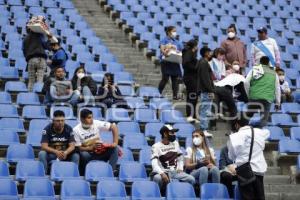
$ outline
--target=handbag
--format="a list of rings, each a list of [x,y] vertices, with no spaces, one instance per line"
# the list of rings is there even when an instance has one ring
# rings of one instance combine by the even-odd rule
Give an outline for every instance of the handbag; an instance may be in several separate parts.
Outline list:
[[[238,181],[238,184],[241,186],[245,186],[255,181],[256,177],[253,171],[252,170],[250,162],[251,160],[253,147],[254,139],[254,131],[252,126],[251,129],[251,135],[252,135],[251,139],[250,152],[248,160],[249,161],[236,168],[236,172]]]

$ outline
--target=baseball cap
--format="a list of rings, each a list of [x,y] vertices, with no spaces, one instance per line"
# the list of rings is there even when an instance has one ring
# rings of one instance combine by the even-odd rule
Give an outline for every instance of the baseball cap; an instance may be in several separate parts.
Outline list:
[[[61,38],[57,38],[57,42],[53,40],[50,40],[50,44],[60,44],[61,42]]]
[[[257,32],[262,33],[262,32],[267,33],[267,28],[265,27],[259,27],[261,28],[257,29]]]
[[[160,134],[163,135],[163,133],[169,131],[174,132],[178,132],[179,129],[177,129],[173,128],[170,124],[165,124],[160,130]]]

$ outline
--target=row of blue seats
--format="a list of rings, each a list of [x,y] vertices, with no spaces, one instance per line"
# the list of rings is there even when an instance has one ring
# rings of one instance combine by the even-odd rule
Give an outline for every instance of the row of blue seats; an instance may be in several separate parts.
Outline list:
[[[73,9],[74,7],[72,1],[66,0],[28,0],[23,1],[21,0],[1,0],[0,3],[1,4],[3,4],[13,6],[23,6],[40,7],[40,6],[54,8],[59,7],[65,9]]]

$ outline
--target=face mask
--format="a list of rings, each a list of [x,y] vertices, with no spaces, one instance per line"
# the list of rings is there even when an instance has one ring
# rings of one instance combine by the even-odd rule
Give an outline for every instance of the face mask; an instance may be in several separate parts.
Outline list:
[[[168,135],[168,139],[170,142],[174,142],[176,139],[176,135]]]
[[[280,75],[279,78],[279,79],[282,83],[285,79],[285,76],[284,75]]]
[[[234,65],[232,66],[233,70],[238,71],[239,71],[240,67],[239,65]]]
[[[81,79],[86,75],[83,73],[77,73],[77,77],[80,79]]]
[[[193,143],[195,146],[199,146],[202,142],[202,138],[198,137],[194,137],[196,138],[193,138]]]
[[[175,38],[177,36],[177,32],[172,32],[171,35],[172,38]]]
[[[82,122],[82,128],[85,129],[89,129],[91,126],[92,125],[84,124]]]
[[[233,38],[234,38],[236,34],[233,32],[229,32],[228,34],[228,38],[232,39]]]

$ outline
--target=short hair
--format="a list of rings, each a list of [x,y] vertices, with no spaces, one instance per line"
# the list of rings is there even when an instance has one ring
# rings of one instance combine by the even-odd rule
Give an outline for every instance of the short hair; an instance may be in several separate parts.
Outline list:
[[[213,56],[216,58],[218,54],[225,55],[226,51],[222,48],[216,48],[213,53]]]
[[[281,72],[285,73],[285,71],[281,68],[276,68],[276,73]]]
[[[241,118],[237,119],[236,122],[239,126],[240,124],[240,127],[243,127],[249,125],[249,122],[245,117],[241,116]]]
[[[82,109],[80,113],[80,118],[82,119],[86,119],[88,116],[93,114],[92,111],[91,111],[88,109]]]
[[[193,49],[193,48],[198,46],[198,40],[194,39],[189,40],[186,44],[186,47],[189,49]]]
[[[233,28],[237,34],[237,30],[235,24],[230,24],[228,28],[229,30],[229,28]]]
[[[60,110],[56,110],[57,111],[54,111],[53,115],[54,119],[56,117],[65,117],[65,113],[64,112]]]
[[[57,65],[59,66],[55,66],[54,71],[55,73],[58,69],[62,68],[65,72],[65,68],[63,66]]]
[[[260,64],[265,65],[269,65],[270,59],[266,56],[264,56],[260,58]]]
[[[175,26],[168,26],[166,27],[165,28],[165,32],[167,36],[169,32],[176,28]]]
[[[204,57],[206,53],[211,51],[211,49],[206,46],[205,46],[201,48],[200,50],[200,54],[203,58]]]

